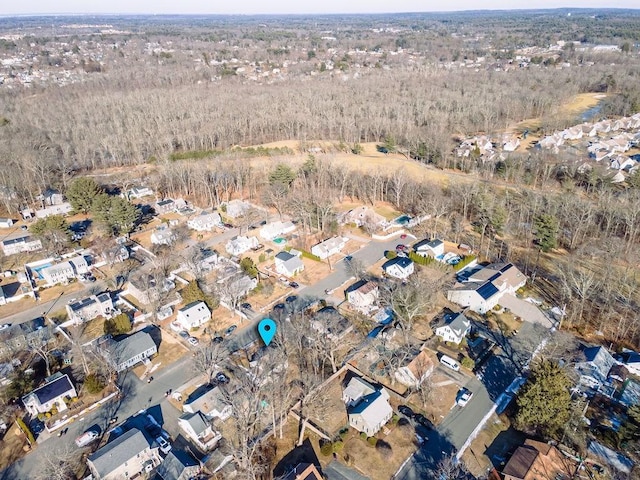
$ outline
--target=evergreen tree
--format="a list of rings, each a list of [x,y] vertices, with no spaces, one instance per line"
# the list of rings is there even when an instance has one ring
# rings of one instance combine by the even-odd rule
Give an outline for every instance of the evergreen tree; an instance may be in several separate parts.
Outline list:
[[[287,165],[279,163],[275,168],[269,175],[269,183],[272,185],[283,185],[289,187],[294,180],[296,176],[295,172]]]
[[[94,179],[86,177],[81,177],[74,180],[69,186],[66,192],[66,197],[76,212],[88,213],[91,210],[93,202],[96,196],[100,194],[102,190],[100,186],[96,183]]]
[[[41,240],[46,250],[56,254],[62,254],[70,242],[71,236],[71,232],[68,224],[62,215],[53,215],[36,221],[30,228],[30,231]]]
[[[244,273],[253,278],[257,278],[259,273],[257,268],[253,260],[249,257],[243,257],[240,262],[240,267]]]
[[[557,237],[559,226],[558,221],[555,216],[548,214],[542,214],[534,219],[534,227],[536,231],[537,238],[537,242],[543,252],[547,252],[557,247]]]
[[[101,193],[94,198],[91,209],[94,219],[104,228],[106,232],[112,235],[121,235],[130,233],[133,229],[139,218],[140,213],[136,206],[133,205],[124,199],[119,197],[111,197],[106,194]]]
[[[545,435],[550,435],[561,429],[564,424],[568,422],[571,408],[571,399],[570,388],[572,384],[570,380],[557,363],[549,360],[542,360],[533,366],[528,381],[523,387],[517,401],[518,410],[515,418],[516,426],[522,430],[532,430]]]

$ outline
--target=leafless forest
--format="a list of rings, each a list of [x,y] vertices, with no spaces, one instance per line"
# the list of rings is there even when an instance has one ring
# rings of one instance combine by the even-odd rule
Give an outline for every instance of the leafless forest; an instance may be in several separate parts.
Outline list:
[[[640,178],[634,173],[623,186],[611,184],[608,172],[580,169],[580,162],[532,149],[492,164],[457,158],[453,152],[457,140],[467,135],[498,134],[525,119],[541,118],[541,132],[577,123],[558,108],[580,92],[607,92],[599,114],[611,118],[640,112],[640,63],[637,13],[583,11],[568,17],[564,11],[511,14],[406,15],[394,17],[250,18],[109,19],[111,32],[88,26],[70,28],[71,19],[54,19],[51,29],[37,31],[34,19],[0,23],[4,36],[0,48],[4,56],[24,59],[5,68],[0,94],[0,149],[3,208],[11,215],[49,186],[64,189],[73,177],[100,172],[114,188],[126,188],[136,180],[114,167],[145,166],[146,182],[165,195],[186,197],[205,207],[239,196],[256,200],[326,232],[336,228],[334,204],[346,200],[374,203],[386,200],[402,211],[433,216],[424,233],[471,244],[486,258],[518,261],[526,273],[556,286],[547,290],[553,301],[568,308],[567,326],[603,331],[611,340],[640,339],[636,269],[640,224],[638,209]],[[408,157],[465,179],[444,184],[419,182],[403,171],[353,172],[332,162],[330,150],[308,158],[288,190],[271,186],[263,169],[253,168],[245,147],[290,139],[304,147],[320,140],[333,142],[334,151],[356,151],[359,143],[376,142]],[[558,250],[542,254],[535,244],[534,220],[544,212],[558,221]],[[31,78],[36,67],[63,79],[63,71],[76,80],[60,85]],[[270,168],[289,159],[286,152],[279,151]],[[29,76],[28,86],[8,81]]]

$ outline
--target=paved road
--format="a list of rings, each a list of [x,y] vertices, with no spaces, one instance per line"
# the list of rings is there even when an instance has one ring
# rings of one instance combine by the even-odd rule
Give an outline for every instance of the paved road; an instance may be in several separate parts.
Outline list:
[[[439,463],[444,458],[460,449],[479,423],[491,409],[496,399],[523,370],[537,347],[549,331],[537,324],[524,322],[516,338],[494,335],[494,339],[501,348],[489,359],[483,368],[481,378],[470,377],[464,386],[475,394],[464,408],[454,406],[430,437],[428,441],[414,454],[398,473],[394,480],[421,480],[433,477]]]
[[[41,443],[30,453],[0,473],[0,480],[8,480],[37,478],[42,472],[47,457],[65,457],[68,452],[78,456],[90,452],[89,447],[82,449],[77,448],[73,440],[92,425],[98,425],[105,433],[109,418],[117,416],[121,422],[143,409],[149,409],[160,424],[166,424],[174,439],[176,435],[177,419],[181,413],[168,402],[164,394],[168,389],[175,389],[187,382],[186,373],[195,374],[189,354],[155,374],[152,382],[141,381],[130,371],[122,381],[123,399],[111,401],[80,419],[68,425],[68,433],[60,438],[55,434]]]

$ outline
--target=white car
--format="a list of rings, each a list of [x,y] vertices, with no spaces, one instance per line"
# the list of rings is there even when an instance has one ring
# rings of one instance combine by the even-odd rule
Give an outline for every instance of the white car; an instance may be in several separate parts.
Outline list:
[[[156,443],[158,443],[160,451],[165,454],[167,454],[171,451],[172,447],[170,443],[164,438],[160,436],[160,437],[156,438]]]
[[[194,337],[189,337],[187,341],[189,341],[187,342],[193,346],[197,346],[199,343],[198,339]]]
[[[0,331],[2,331],[8,329],[13,324],[9,323],[5,323],[5,324],[0,325]]]
[[[456,402],[460,407],[464,407],[469,402],[473,395],[473,393],[467,389],[466,388],[462,388],[458,393],[457,397]]]

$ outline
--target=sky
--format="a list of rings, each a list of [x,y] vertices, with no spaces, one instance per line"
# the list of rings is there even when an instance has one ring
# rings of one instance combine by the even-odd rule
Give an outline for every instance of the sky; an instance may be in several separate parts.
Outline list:
[[[50,13],[59,14],[94,14],[98,13],[115,14],[119,13],[128,14],[268,14],[359,13],[428,12],[466,10],[507,9],[536,9],[569,7],[576,8],[640,8],[639,0],[538,0],[534,2],[529,0],[391,0],[209,0],[3,0],[0,4],[0,15],[14,15]]]

